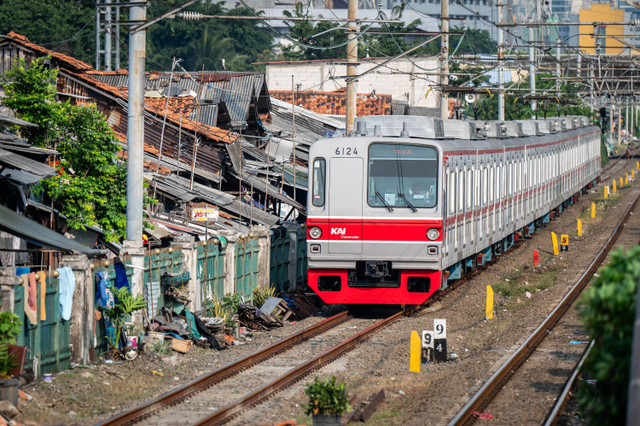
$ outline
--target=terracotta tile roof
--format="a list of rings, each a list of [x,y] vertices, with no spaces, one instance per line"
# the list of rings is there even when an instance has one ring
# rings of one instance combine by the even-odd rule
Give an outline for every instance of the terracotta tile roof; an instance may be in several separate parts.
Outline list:
[[[239,137],[226,130],[197,122],[187,117],[194,108],[194,98],[190,96],[176,96],[169,99],[169,106],[167,109],[167,119],[177,124],[180,123],[180,114],[182,111],[182,127],[189,130],[198,132],[198,134],[202,134],[222,142],[232,143]],[[154,113],[161,117],[164,116],[166,102],[166,98],[145,98],[145,109]]]
[[[9,38],[20,44],[44,55],[49,55],[53,58],[76,70],[91,70],[92,66],[84,62],[64,54],[57,52],[55,52],[30,42],[27,37],[11,31],[7,34],[6,38]]]
[[[96,75],[123,75],[128,74],[128,70],[120,69],[113,71],[101,71],[93,69],[91,65],[66,55],[58,53],[32,43],[24,36],[11,31],[7,37],[20,44],[44,55],[50,55],[59,61],[61,66],[72,76],[116,97],[126,100],[128,99],[128,87],[117,87],[102,82],[91,76]],[[226,130],[198,123],[183,116],[182,127],[191,131],[195,131],[217,141],[231,143],[238,138]],[[145,110],[163,116],[166,98],[145,98]],[[171,97],[170,104],[176,104],[176,108],[180,108],[179,104],[193,104],[193,97],[186,101],[180,97]],[[179,112],[170,110],[167,115],[167,119],[178,126],[180,121]]]
[[[295,101],[296,105],[320,114],[335,115],[346,115],[346,91],[326,92],[318,92],[308,91],[296,93]],[[356,116],[385,115],[390,115],[392,98],[390,95],[366,94],[358,94],[356,98]],[[292,103],[292,94],[288,91],[270,91],[270,96],[283,101]]]

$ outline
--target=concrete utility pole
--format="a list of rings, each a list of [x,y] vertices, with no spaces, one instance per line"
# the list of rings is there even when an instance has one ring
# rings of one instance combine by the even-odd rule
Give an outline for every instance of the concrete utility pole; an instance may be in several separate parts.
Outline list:
[[[561,76],[561,68],[560,63],[561,55],[560,44],[560,40],[558,37],[556,47],[556,96],[560,97],[560,90],[561,84],[560,80]],[[560,115],[559,113],[558,116]]]
[[[442,88],[448,86],[449,82],[449,67],[448,63],[449,49],[449,38],[448,34],[449,30],[449,0],[441,0],[441,31],[442,35],[441,52],[441,60],[443,65],[440,74],[440,87]],[[448,97],[447,93],[443,90],[441,90],[440,103],[440,112],[441,119],[449,119]]]
[[[529,66],[530,88],[530,94],[533,98],[536,94],[536,60],[535,43],[538,39],[536,35],[539,35],[539,30],[534,28],[533,26],[529,26],[529,41],[530,45],[529,50]],[[535,23],[540,22],[540,7],[539,0],[535,0]],[[531,106],[533,113],[532,118],[535,118],[537,114],[537,100],[531,99]]]
[[[131,257],[131,266],[133,268],[132,285],[132,295],[143,295],[144,251],[142,237],[143,207],[143,166],[144,144],[144,90],[145,68],[145,50],[146,34],[145,29],[129,33],[129,71],[127,149],[127,207],[126,218],[127,222],[125,248],[127,252]],[[146,20],[146,1],[134,0],[131,4],[129,16],[131,21],[142,22]],[[135,317],[133,322],[142,322],[139,318]]]
[[[498,121],[505,121],[505,105],[504,82],[504,31],[502,26],[500,26],[498,30],[498,65],[499,63],[498,72],[499,89],[498,108]],[[503,23],[503,4],[501,1],[498,5],[499,9],[499,21],[501,25]]]
[[[357,48],[357,38],[358,30],[356,21],[357,17],[358,0],[349,0],[348,7],[349,30],[347,34],[348,39],[347,50],[347,76],[352,77],[357,75],[357,57],[358,53]],[[347,79],[346,119],[346,134],[349,135],[353,129],[354,122],[356,114],[356,104],[357,80],[353,79]]]

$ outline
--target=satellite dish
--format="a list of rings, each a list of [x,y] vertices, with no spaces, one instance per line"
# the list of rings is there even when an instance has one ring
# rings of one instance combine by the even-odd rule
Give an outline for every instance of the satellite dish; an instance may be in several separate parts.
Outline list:
[[[471,93],[467,93],[465,96],[465,99],[467,103],[471,104],[475,102],[477,97],[476,94]]]

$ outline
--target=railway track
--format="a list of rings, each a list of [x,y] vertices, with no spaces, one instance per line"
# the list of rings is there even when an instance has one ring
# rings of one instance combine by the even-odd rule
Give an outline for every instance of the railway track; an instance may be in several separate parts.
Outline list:
[[[179,413],[184,402],[188,402],[214,385],[291,348],[296,345],[313,337],[330,330],[350,319],[347,312],[343,312],[299,332],[235,362],[196,379],[180,387],[125,412],[119,414],[101,423],[105,425],[118,424],[130,424],[142,422],[146,424],[165,424],[167,408]],[[238,398],[233,402],[225,405],[206,415],[198,418],[183,418],[185,424],[222,424],[240,415],[250,407],[266,399],[300,379],[314,370],[336,359],[381,328],[402,317],[403,313],[398,313],[359,332],[336,345],[324,351],[319,355],[299,364],[286,373],[258,387],[253,391]],[[613,163],[609,169],[616,173],[617,164],[629,162],[620,161]]]
[[[517,371],[531,356],[545,338],[558,323],[576,300],[582,291],[586,287],[594,273],[605,259],[620,235],[625,225],[631,216],[640,199],[640,193],[634,199],[618,222],[605,244],[585,271],[557,306],[525,341],[489,379],[476,393],[450,422],[449,425],[461,425],[473,423],[476,419],[475,413],[483,412],[496,397],[500,391],[511,379]]]
[[[197,424],[201,425],[222,424],[241,414],[250,407],[268,398],[299,380],[311,372],[329,363],[349,351],[376,331],[401,318],[406,312],[399,312],[371,325],[371,320],[355,320],[344,311],[237,361],[198,378],[178,388],[127,411],[121,413],[105,421],[101,425],[116,425],[140,423],[149,424]],[[285,359],[278,359],[295,346],[300,346],[305,342],[310,342],[307,350],[297,348],[294,354]],[[275,371],[276,377],[266,383],[258,384],[257,377],[263,378],[273,376]],[[243,396],[237,397],[238,389],[253,390]],[[362,329],[354,334],[353,328]],[[233,382],[226,380],[235,375]],[[322,334],[323,339],[316,339]],[[338,330],[339,324],[344,326]],[[331,333],[333,337],[325,337]],[[234,402],[228,403],[231,398]]]
[[[198,393],[240,372],[245,369],[260,363],[302,342],[336,327],[351,318],[346,310],[287,337],[254,353],[193,380],[188,383],[138,406],[117,415],[99,424],[110,425],[133,424],[141,421],[162,409],[173,406]]]

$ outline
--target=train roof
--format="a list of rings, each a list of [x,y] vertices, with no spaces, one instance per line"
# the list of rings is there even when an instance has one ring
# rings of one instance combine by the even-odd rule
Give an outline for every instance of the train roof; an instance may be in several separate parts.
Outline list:
[[[534,147],[565,142],[570,138],[587,133],[600,132],[599,128],[589,124],[587,118],[578,116],[558,117],[537,120],[495,121],[449,120],[419,116],[368,116],[356,118],[355,132],[349,137],[335,138],[317,141],[311,148],[318,155],[328,155],[340,142],[347,142],[353,146],[363,147],[368,146],[373,138],[383,138],[387,143],[391,137],[401,143],[417,143],[421,140],[440,147],[445,152],[470,153],[475,150],[495,152],[504,148],[516,149],[523,147]]]

